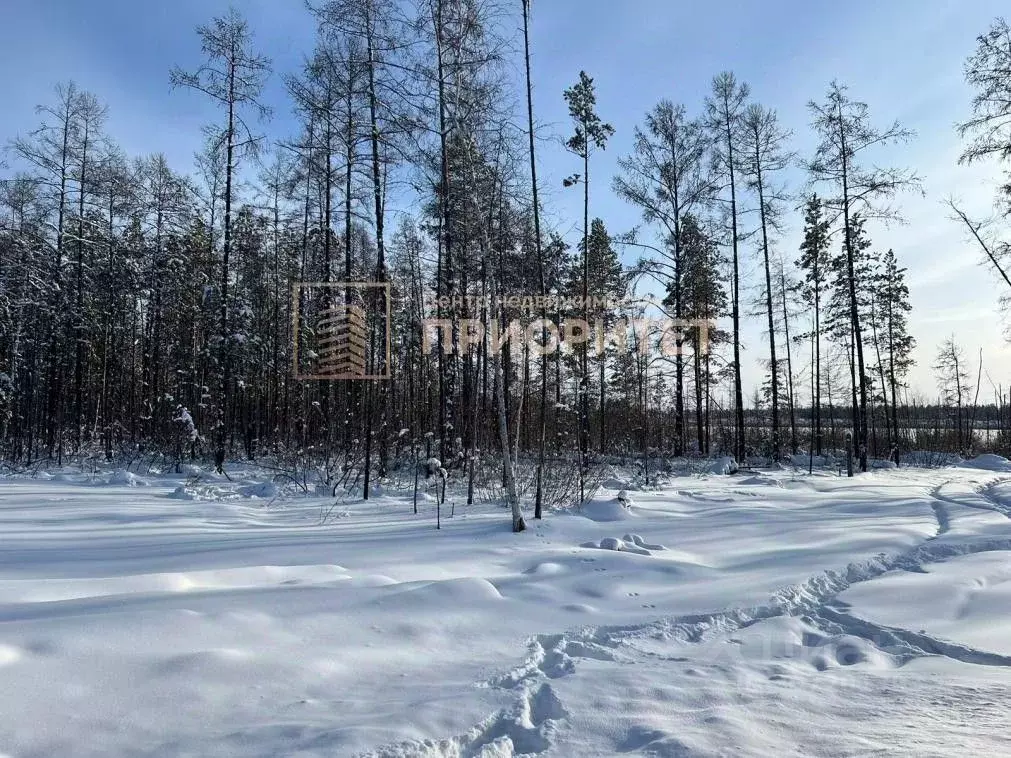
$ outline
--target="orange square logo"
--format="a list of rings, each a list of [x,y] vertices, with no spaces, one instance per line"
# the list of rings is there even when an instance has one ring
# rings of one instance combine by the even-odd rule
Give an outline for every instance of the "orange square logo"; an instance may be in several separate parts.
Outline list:
[[[382,380],[391,378],[391,340],[392,288],[390,283],[361,282],[296,282],[293,286],[293,366],[295,378],[301,380]]]

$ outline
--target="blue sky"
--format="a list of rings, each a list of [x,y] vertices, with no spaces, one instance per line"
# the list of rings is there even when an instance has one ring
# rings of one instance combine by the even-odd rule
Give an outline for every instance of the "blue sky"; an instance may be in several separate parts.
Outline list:
[[[581,193],[561,190],[561,178],[579,169],[558,142],[569,130],[561,94],[584,67],[596,80],[599,113],[618,130],[605,152],[593,161],[592,214],[602,217],[614,234],[638,225],[637,212],[612,195],[609,186],[618,157],[629,150],[633,127],[660,97],[684,102],[691,112],[699,110],[713,74],[728,68],[751,85],[754,99],[777,109],[784,124],[795,132],[792,148],[805,155],[814,147],[805,103],[821,97],[833,77],[847,84],[853,96],[868,103],[874,119],[883,124],[897,118],[918,133],[916,141],[877,155],[881,163],[913,167],[922,176],[926,195],[901,198],[906,225],[869,230],[876,246],[893,247],[909,274],[913,305],[912,330],[920,344],[911,385],[929,398],[935,395],[932,365],[939,340],[953,333],[973,357],[982,347],[985,366],[995,382],[1011,383],[1011,353],[1005,344],[997,308],[1000,287],[940,203],[950,194],[960,198],[968,209],[983,216],[991,211],[994,167],[957,167],[960,143],[952,125],[967,114],[970,94],[962,80],[962,63],[974,46],[974,40],[1007,5],[996,0],[854,0],[845,4],[787,0],[674,3],[669,0],[534,0],[532,43],[536,83],[535,106],[542,129],[541,168],[552,222],[575,239],[581,219]],[[187,170],[201,139],[200,126],[217,115],[201,96],[170,90],[167,73],[174,64],[191,67],[201,58],[194,27],[228,8],[228,0],[174,0],[170,3],[129,0],[4,0],[0,61],[5,75],[0,87],[0,134],[4,139],[36,126],[35,105],[49,100],[54,83],[72,78],[110,105],[109,133],[132,155],[164,151],[175,168]],[[299,0],[236,0],[235,5],[248,16],[259,46],[281,73],[295,69],[312,44],[313,27]],[[293,128],[279,75],[274,74],[267,95],[278,113],[264,128],[270,136],[287,137]],[[749,384],[758,383],[764,339],[757,316],[746,327],[745,373]],[[795,214],[778,244],[789,261],[797,256],[799,214]],[[753,253],[748,249],[744,283],[759,282]],[[799,189],[803,177],[794,171],[790,189]],[[991,393],[984,378],[984,398]]]

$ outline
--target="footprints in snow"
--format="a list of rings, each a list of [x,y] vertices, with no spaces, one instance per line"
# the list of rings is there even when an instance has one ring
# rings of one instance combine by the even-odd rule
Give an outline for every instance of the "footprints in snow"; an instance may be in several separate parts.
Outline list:
[[[652,609],[656,608],[655,604],[644,603],[642,606],[643,608]],[[628,597],[633,598],[639,597],[639,592],[627,592]]]
[[[525,688],[515,706],[492,715],[465,734],[438,741],[428,740],[391,746],[366,754],[371,758],[403,758],[407,756],[459,756],[463,758],[476,758],[483,756],[537,755],[551,748],[552,737],[560,721],[569,716],[549,684],[542,685]]]
[[[950,529],[950,516],[944,504],[939,499],[931,502],[931,507],[934,512],[938,525],[938,530],[935,538],[947,533]],[[935,493],[934,498],[938,497]]]
[[[1011,539],[994,539],[965,544],[930,541],[898,556],[883,556],[847,566],[843,571],[827,571],[775,594],[767,605],[719,612],[661,619],[651,623],[620,628],[587,628],[573,635],[539,635],[531,640],[527,658],[521,666],[486,683],[490,686],[518,692],[516,705],[491,716],[465,735],[437,742],[428,741],[403,745],[369,754],[377,757],[417,755],[458,755],[462,756],[540,754],[552,747],[552,736],[568,715],[549,682],[576,673],[577,661],[595,660],[604,662],[635,663],[633,658],[616,653],[622,646],[631,651],[634,640],[688,644],[697,644],[780,617],[800,617],[810,629],[800,640],[817,671],[869,662],[892,662],[897,666],[919,657],[940,656],[970,664],[1011,667],[1011,656],[994,654],[935,638],[925,633],[886,627],[849,615],[835,598],[854,584],[870,581],[892,570],[923,571],[924,565],[967,554],[1011,550]],[[950,516],[944,503],[994,510],[1011,518],[1011,508],[999,502],[992,491],[1003,479],[976,490],[987,503],[974,505],[944,496],[942,484],[931,493],[940,536],[950,531]],[[636,535],[626,535],[620,540],[612,538],[583,546],[650,555],[663,546],[649,545]],[[778,682],[790,679],[786,667],[774,663],[769,678]],[[661,656],[649,650],[635,650],[641,656],[688,662],[687,657]]]
[[[964,645],[940,639],[926,633],[885,626],[850,615],[841,609],[827,604],[818,611],[819,620],[828,630],[846,634],[869,642],[883,652],[897,659],[901,665],[915,658],[934,656],[944,657],[968,664],[1001,667],[1011,667],[1011,656],[987,652]]]
[[[523,665],[510,672],[487,682],[486,686],[515,691],[518,695],[515,704],[490,716],[467,733],[436,742],[430,740],[387,747],[368,754],[372,758],[388,758],[408,756],[448,755],[474,757],[490,755],[539,755],[552,746],[552,737],[568,714],[551,685],[551,681],[574,673],[576,658],[615,661],[614,657],[605,645],[587,640],[570,640],[564,635],[539,635],[530,642],[528,655]]]
[[[1011,506],[1006,502],[999,499],[995,493],[998,487],[1009,482],[1004,478],[1000,478],[980,487],[976,490],[979,495],[989,502],[993,509],[1011,520]]]
[[[620,643],[614,641],[605,631],[591,631],[574,640],[563,634],[553,635],[537,635],[530,643],[528,656],[521,666],[500,677],[490,680],[489,685],[504,689],[513,689],[531,681],[542,679],[557,679],[575,672],[575,660],[581,658],[612,662],[618,660],[614,652]]]
[[[970,493],[965,493],[965,497],[958,498],[944,493],[944,488],[952,483],[946,482],[939,485],[930,492],[931,496],[936,502],[931,504],[938,518],[939,528],[938,535],[946,533],[950,527],[950,518],[946,505],[953,505],[995,512],[1011,519],[1011,505],[1002,501],[996,494],[998,488],[1009,481],[1007,477],[1000,477],[989,482],[978,486]]]

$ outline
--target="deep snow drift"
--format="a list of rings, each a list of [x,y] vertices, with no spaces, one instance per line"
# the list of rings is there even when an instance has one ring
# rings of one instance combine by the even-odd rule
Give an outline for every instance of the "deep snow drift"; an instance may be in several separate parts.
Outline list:
[[[209,478],[105,474],[0,480],[0,757],[55,756],[646,756],[950,756],[1011,754],[1007,709],[1011,670],[1011,470],[986,460],[977,467],[883,470],[849,480],[827,473],[769,472],[677,478],[656,491],[604,490],[581,511],[553,514],[521,535],[509,533],[507,512],[494,504],[446,507],[437,532],[433,501],[424,497],[416,517],[409,494],[341,504],[323,499],[285,499],[262,474],[234,483]]]

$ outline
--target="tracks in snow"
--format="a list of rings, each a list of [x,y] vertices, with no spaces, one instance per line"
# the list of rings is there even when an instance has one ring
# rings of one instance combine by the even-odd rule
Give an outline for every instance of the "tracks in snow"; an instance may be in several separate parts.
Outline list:
[[[551,748],[553,733],[568,715],[549,683],[531,681],[520,687],[515,705],[490,716],[465,734],[438,741],[430,740],[405,743],[385,747],[363,754],[371,758],[475,758],[486,756],[538,755]]]
[[[537,635],[529,641],[527,657],[520,666],[484,684],[516,693],[515,705],[490,716],[467,733],[439,741],[426,740],[389,746],[364,754],[362,758],[480,758],[484,756],[540,755],[548,750],[568,714],[551,686],[552,681],[575,674],[581,659],[635,664],[637,658],[657,655],[633,649],[635,640],[650,640],[691,646],[778,617],[798,617],[825,635],[804,643],[814,648],[835,640],[835,656],[842,665],[858,662],[859,656],[847,660],[846,639],[863,641],[901,665],[916,658],[943,657],[973,665],[1011,667],[1011,657],[988,652],[918,632],[885,626],[853,616],[835,598],[849,588],[896,570],[924,572],[924,566],[957,557],[986,552],[1011,551],[1011,538],[979,539],[962,544],[937,540],[951,530],[950,506],[963,506],[997,512],[1011,519],[1011,508],[998,500],[992,491],[1009,478],[1001,477],[976,488],[972,503],[946,495],[943,490],[951,481],[940,484],[928,494],[939,527],[936,535],[917,547],[895,556],[882,554],[868,560],[851,563],[841,571],[827,570],[799,584],[775,592],[767,604],[749,608],[735,608],[712,613],[675,616],[637,625],[589,627],[563,634]],[[671,656],[669,660],[688,660]]]
[[[1011,667],[1011,656],[992,653],[934,637],[924,632],[917,632],[878,624],[850,615],[842,610],[827,604],[818,609],[817,616],[820,627],[837,635],[850,635],[864,640],[903,663],[916,658],[932,656],[946,657],[963,663],[988,666]]]
[[[999,500],[993,493],[999,485],[1007,482],[1007,478],[998,478],[985,485],[978,488],[977,492],[993,506],[993,510],[1002,514],[1011,520],[1011,506]]]
[[[950,529],[950,515],[945,504],[947,501],[942,500],[939,494],[941,484],[931,493],[932,500],[930,504],[938,524],[938,529],[935,538],[946,534]]]
[[[997,487],[1009,481],[1008,477],[998,477],[988,482],[978,486],[966,497],[957,498],[944,493],[944,488],[952,483],[952,481],[944,482],[933,489],[930,494],[933,500],[931,504],[937,514],[942,511],[945,515],[945,521],[942,525],[940,514],[938,516],[939,524],[945,533],[948,528],[947,506],[952,505],[999,513],[1011,520],[1011,506],[999,500],[994,493]]]

